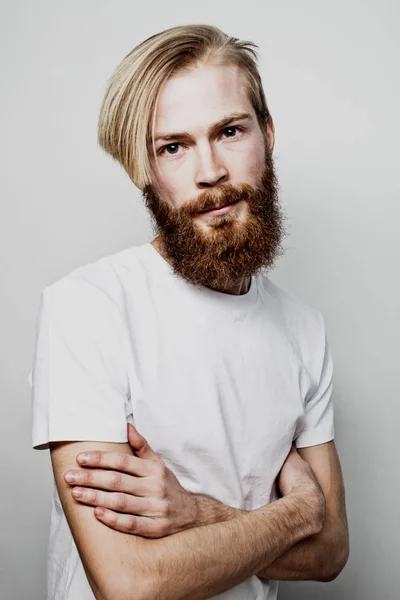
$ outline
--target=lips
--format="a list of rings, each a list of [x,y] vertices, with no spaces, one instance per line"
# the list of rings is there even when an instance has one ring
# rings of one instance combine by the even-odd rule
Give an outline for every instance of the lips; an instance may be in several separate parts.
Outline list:
[[[201,212],[201,213],[205,213],[218,212],[221,210],[230,206],[232,206],[238,202],[227,202],[227,203],[219,207],[209,209],[202,211]]]

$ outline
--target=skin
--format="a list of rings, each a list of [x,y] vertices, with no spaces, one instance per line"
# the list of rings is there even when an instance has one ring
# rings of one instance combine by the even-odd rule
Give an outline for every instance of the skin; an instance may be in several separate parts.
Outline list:
[[[178,532],[201,526],[228,521],[248,512],[228,506],[209,496],[189,492],[182,487],[174,475],[152,449],[146,439],[129,423],[127,437],[135,456],[107,451],[90,450],[76,457],[77,462],[84,468],[70,470],[65,475],[66,482],[73,486],[72,495],[80,503],[95,507],[94,513],[97,519],[115,531],[151,538],[162,538]],[[278,487],[283,497],[290,495],[294,489],[307,488],[319,490],[324,503],[323,527],[311,537],[296,544],[270,564],[256,573],[260,578],[282,580],[314,580],[328,582],[336,578],[347,562],[349,553],[349,540],[343,480],[339,458],[333,441],[317,446],[297,449],[293,446],[278,475]]]
[[[231,518],[211,511],[207,501],[204,505],[212,521],[200,527],[195,527],[157,539],[149,539],[136,534],[122,533],[104,525],[95,517],[92,507],[75,501],[63,476],[65,471],[74,468],[76,453],[98,450],[134,456],[130,444],[102,442],[50,442],[51,456],[57,489],[89,582],[96,598],[100,600],[126,600],[130,598],[152,600],[203,600],[233,587],[254,575],[259,575],[279,557],[298,543],[320,533],[324,524],[325,506],[324,496],[309,466],[295,455],[287,459],[283,470],[287,496],[251,511],[235,512]],[[317,578],[325,577],[327,572],[318,574]],[[111,473],[115,490],[115,473]],[[328,563],[332,574],[332,557]],[[214,503],[218,511],[221,503]]]
[[[205,190],[217,190],[221,183],[247,183],[255,187],[259,183],[264,164],[265,138],[272,152],[275,138],[274,124],[270,119],[262,132],[247,96],[238,68],[206,66],[175,77],[168,81],[162,93],[156,119],[156,132],[189,131],[191,137],[186,139],[176,156],[159,155],[155,190],[172,208],[181,208],[188,199],[197,200]],[[70,493],[75,502],[88,507],[96,507],[93,511],[97,521],[114,531],[144,538],[163,538],[205,525],[235,520],[247,512],[227,506],[208,496],[190,493],[181,486],[174,475],[133,427],[128,426],[128,444],[67,443],[51,444],[53,466],[68,514],[73,515],[74,507],[66,500],[64,484],[70,485]],[[274,556],[275,560],[256,573],[260,577],[278,579],[313,579],[329,582],[340,573],[346,563],[348,555],[348,531],[341,469],[335,446],[333,440],[327,444],[291,451],[282,467],[278,483],[284,499],[295,491],[311,491],[313,500],[318,497],[318,506],[323,506],[322,526]],[[246,131],[237,137],[209,135],[209,126],[228,114],[239,111],[251,113],[251,118],[246,121]],[[220,290],[230,294],[245,294],[249,286],[249,278],[242,279]],[[209,215],[195,215],[195,219],[205,236],[210,234],[212,221]],[[245,201],[231,208],[236,219],[244,220],[247,208]],[[74,448],[88,450],[85,464],[73,453]],[[159,236],[151,243],[163,256],[163,248]],[[157,151],[171,141],[157,140]],[[81,468],[71,468],[74,464],[73,455]]]

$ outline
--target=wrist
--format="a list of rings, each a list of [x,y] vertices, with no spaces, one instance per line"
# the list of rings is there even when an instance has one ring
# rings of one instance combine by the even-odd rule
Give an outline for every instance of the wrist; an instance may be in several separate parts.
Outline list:
[[[192,527],[197,527],[230,520],[248,511],[236,508],[226,505],[219,501],[205,494],[199,493],[192,494],[194,502],[193,520]]]
[[[261,512],[267,517],[269,523],[275,522],[278,529],[283,526],[287,527],[286,537],[290,547],[320,532],[322,528],[321,505],[319,496],[309,489],[297,489],[292,491],[276,501],[268,503],[255,510],[255,512]]]
[[[310,536],[315,535],[321,532],[324,524],[325,516],[325,497],[320,487],[311,486],[307,488],[295,490],[297,491],[292,494],[298,496],[298,501],[301,507],[302,513],[304,516],[305,520],[310,528]]]

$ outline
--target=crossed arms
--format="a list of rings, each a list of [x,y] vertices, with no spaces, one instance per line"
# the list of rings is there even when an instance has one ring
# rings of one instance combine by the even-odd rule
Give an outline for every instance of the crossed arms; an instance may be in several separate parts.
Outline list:
[[[157,599],[161,600],[198,599],[208,598],[233,587],[253,575],[274,579],[314,579],[329,582],[340,572],[348,558],[348,536],[343,485],[339,460],[333,442],[297,450],[310,465],[325,497],[324,517],[319,518],[318,497],[313,493],[292,493],[273,503],[249,512],[228,507],[210,498],[198,496],[201,517],[199,526],[158,539],[150,539],[113,530],[99,522],[93,514],[93,508],[76,502],[63,476],[67,470],[76,468],[76,454],[86,450],[102,450],[133,454],[130,444],[120,444],[89,442],[71,442],[52,445],[52,462],[60,498],[90,584],[97,600]]]
[[[326,503],[325,519],[322,529],[319,533],[301,541],[293,546],[255,574],[259,577],[266,579],[281,580],[313,580],[323,582],[330,582],[337,577],[347,562],[349,554],[349,536],[345,500],[345,492],[339,457],[334,442],[332,441],[321,445],[297,449],[300,456],[310,464],[315,476],[323,491]],[[207,502],[205,498],[201,503],[203,507],[203,523],[209,523],[234,517],[237,510],[211,499]]]

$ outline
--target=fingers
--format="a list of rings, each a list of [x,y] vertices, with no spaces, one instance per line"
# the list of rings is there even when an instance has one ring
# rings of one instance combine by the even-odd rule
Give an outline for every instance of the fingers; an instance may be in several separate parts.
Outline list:
[[[147,441],[136,429],[132,424],[128,423],[128,441],[130,445],[138,456],[143,459],[148,459],[153,460],[158,458],[157,454],[153,450]]]
[[[105,451],[90,451],[88,452],[82,453],[77,456],[77,462],[81,465],[87,467],[94,467],[114,470],[141,477],[148,475],[152,465],[146,460],[128,454]]]
[[[151,500],[147,498],[137,497],[120,492],[108,492],[88,488],[74,487],[72,491],[72,495],[77,501],[91,506],[107,508],[111,510],[134,515],[149,516],[154,516],[155,512],[153,509]]]
[[[125,533],[138,535],[143,537],[154,538],[164,537],[169,534],[168,525],[166,520],[148,518],[131,515],[121,514],[108,509],[100,508],[95,508],[94,513],[97,519],[112,529]]]
[[[96,488],[102,490],[115,491],[127,493],[136,496],[147,496],[153,493],[153,488],[156,487],[154,482],[148,478],[138,478],[127,475],[118,471],[109,471],[97,469],[83,469],[79,470],[71,470],[66,473],[64,477],[68,484]]]

